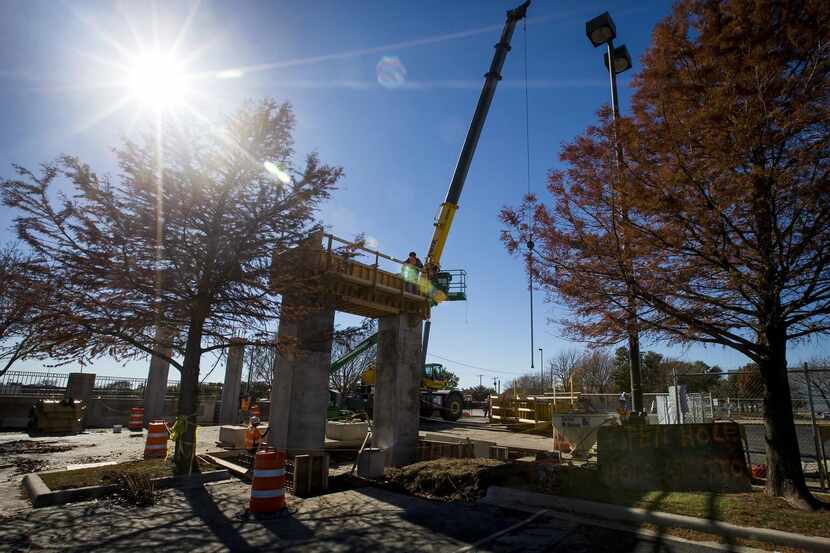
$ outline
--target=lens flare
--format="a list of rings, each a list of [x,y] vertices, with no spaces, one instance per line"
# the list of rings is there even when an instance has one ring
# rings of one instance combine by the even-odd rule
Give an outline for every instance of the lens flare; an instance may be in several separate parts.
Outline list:
[[[264,168],[279,181],[284,185],[290,184],[291,180],[291,176],[275,164],[269,161],[265,161],[263,164]]]
[[[405,84],[407,72],[405,67],[401,61],[396,57],[383,56],[376,66],[377,81],[382,86],[390,89],[399,88]]]

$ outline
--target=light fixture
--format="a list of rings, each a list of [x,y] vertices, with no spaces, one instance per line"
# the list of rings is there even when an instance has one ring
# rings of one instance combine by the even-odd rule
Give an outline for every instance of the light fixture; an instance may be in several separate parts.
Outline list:
[[[616,27],[609,13],[605,12],[586,23],[586,34],[595,48],[611,41],[616,37]]]
[[[632,66],[632,62],[631,57],[625,45],[622,45],[613,49],[613,69],[615,74],[619,74],[631,68]],[[608,56],[607,52],[604,56],[604,62],[607,69],[608,67]]]

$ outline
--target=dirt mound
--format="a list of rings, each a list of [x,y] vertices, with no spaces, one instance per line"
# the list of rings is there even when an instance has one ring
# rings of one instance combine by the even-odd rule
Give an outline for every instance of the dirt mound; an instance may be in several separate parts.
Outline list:
[[[7,442],[0,442],[0,456],[9,455],[42,454],[64,452],[81,446],[51,441],[29,440],[16,440]],[[95,444],[87,444],[87,446]]]
[[[420,462],[400,468],[390,468],[385,471],[385,478],[389,485],[411,494],[450,501],[455,500],[474,502],[485,495],[487,487],[493,484],[503,483],[514,475],[515,467],[497,460],[485,459],[439,459]]]

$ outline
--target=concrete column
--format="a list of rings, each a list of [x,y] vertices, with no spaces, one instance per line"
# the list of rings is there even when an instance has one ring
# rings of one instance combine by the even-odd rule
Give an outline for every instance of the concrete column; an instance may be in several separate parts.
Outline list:
[[[144,399],[144,426],[147,427],[150,421],[164,418],[165,412],[164,406],[167,389],[169,366],[168,361],[154,355],[151,359]],[[156,331],[156,342],[160,352],[170,357],[172,353],[172,343],[173,331],[164,327],[158,327]]]
[[[239,417],[241,382],[244,352],[244,347],[239,340],[234,340],[228,350],[228,357],[223,388],[221,401],[222,401],[219,417],[219,424],[237,424]]]
[[[420,400],[422,320],[410,313],[380,318],[373,411],[373,446],[386,450],[386,466],[401,466],[415,462],[419,423]]]
[[[66,395],[68,399],[88,402],[92,394],[96,375],[91,373],[70,373],[68,377],[67,388]]]
[[[283,297],[278,334],[278,352],[271,391],[269,444],[279,449],[295,454],[321,452],[324,446],[327,410],[332,338],[334,327],[334,308],[311,303],[303,294],[287,293]]]

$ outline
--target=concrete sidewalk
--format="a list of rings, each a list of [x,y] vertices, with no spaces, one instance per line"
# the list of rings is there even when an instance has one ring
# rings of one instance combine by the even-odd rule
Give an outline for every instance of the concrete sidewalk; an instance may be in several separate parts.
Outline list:
[[[208,484],[204,489],[165,491],[156,505],[145,509],[136,509],[107,501],[89,502],[22,512],[0,521],[0,550],[19,552],[34,550],[85,551],[211,551],[396,552],[451,552],[474,545],[470,550],[503,553],[582,552],[651,552],[696,553],[716,550],[701,544],[688,544],[644,537],[628,532],[597,528],[587,524],[547,516],[490,539],[495,534],[524,522],[527,514],[486,505],[435,502],[369,487],[339,492],[304,500],[288,497],[292,515],[268,520],[256,520],[243,515],[248,502],[249,486],[237,481]]]

